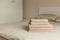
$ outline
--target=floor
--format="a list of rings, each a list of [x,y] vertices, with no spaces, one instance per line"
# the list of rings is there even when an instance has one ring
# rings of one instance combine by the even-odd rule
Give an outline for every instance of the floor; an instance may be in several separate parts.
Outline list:
[[[52,23],[53,25],[54,31],[52,32],[29,32],[24,28],[29,24],[26,22],[21,22],[19,23],[7,24],[0,24],[0,33],[4,33],[4,34],[12,36],[10,35],[12,35],[20,39],[21,40],[60,40],[60,23]]]

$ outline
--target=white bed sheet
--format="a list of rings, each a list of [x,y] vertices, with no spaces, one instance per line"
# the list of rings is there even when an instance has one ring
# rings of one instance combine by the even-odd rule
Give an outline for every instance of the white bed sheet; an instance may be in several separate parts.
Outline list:
[[[1,25],[0,26],[0,33],[4,33],[11,36],[12,35],[16,36],[17,37],[22,40],[60,40],[60,23],[56,23],[52,22],[53,23],[49,22],[52,24],[53,24],[54,31],[52,32],[27,32],[26,30],[22,29],[22,25],[26,26],[27,25],[29,24],[26,22],[21,22],[19,23],[13,24]]]
[[[55,31],[51,32],[41,32],[29,33],[30,37],[29,35],[30,40],[60,40],[60,23],[52,22],[49,23],[53,25],[53,30]]]

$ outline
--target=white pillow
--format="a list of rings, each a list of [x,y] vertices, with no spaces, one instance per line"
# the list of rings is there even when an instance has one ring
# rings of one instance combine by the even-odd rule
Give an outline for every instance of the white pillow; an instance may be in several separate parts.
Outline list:
[[[59,17],[53,14],[39,14],[41,15],[37,16],[37,18],[46,19],[53,21],[57,18]]]

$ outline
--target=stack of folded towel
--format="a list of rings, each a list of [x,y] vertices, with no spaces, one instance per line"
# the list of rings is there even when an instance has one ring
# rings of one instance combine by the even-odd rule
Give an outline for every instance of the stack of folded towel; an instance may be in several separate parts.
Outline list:
[[[40,32],[38,31],[45,32],[52,31],[53,28],[51,23],[50,25],[47,19],[31,19],[30,23],[29,24],[29,31],[36,31]]]

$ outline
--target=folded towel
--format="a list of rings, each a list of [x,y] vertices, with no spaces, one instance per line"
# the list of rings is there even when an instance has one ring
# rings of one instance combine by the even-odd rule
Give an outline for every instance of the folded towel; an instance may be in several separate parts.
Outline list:
[[[47,22],[32,22],[29,24],[50,24]]]
[[[29,25],[29,28],[49,28],[53,27],[52,24],[43,24],[45,25],[42,24],[40,25]]]
[[[30,28],[30,30],[49,30],[54,28]]]
[[[31,19],[31,21],[39,21],[48,22],[48,19]]]
[[[29,32],[52,32],[54,30],[29,30]]]

